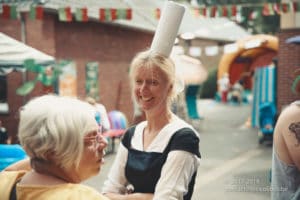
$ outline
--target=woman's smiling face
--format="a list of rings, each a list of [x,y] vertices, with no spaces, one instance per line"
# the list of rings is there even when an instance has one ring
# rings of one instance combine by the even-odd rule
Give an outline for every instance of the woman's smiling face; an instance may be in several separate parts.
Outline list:
[[[141,109],[146,112],[155,109],[163,108],[164,109],[167,105],[168,96],[171,90],[171,86],[166,76],[159,67],[142,67],[137,68],[135,72],[134,79],[134,95],[138,104],[140,105]]]

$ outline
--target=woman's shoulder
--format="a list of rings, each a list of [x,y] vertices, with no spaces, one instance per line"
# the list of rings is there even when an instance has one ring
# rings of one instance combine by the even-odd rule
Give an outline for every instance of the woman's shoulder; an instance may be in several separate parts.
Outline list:
[[[103,195],[95,189],[89,186],[82,184],[64,184],[60,186],[61,193],[65,194],[63,195],[68,195],[70,199],[79,200],[91,199],[94,200],[108,200],[108,198]]]

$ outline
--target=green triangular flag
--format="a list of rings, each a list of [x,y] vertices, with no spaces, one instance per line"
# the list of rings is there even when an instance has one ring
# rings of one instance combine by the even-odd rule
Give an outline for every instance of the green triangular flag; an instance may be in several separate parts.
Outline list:
[[[13,19],[17,19],[17,8],[16,4],[12,4],[11,6],[10,4],[10,18]]]
[[[39,67],[35,65],[35,61],[32,59],[28,59],[24,61],[24,67],[29,71],[37,73],[39,72]]]
[[[83,21],[83,15],[82,17],[83,12],[82,14],[82,9],[80,8],[76,8],[76,10],[75,17],[76,21]]]
[[[20,87],[16,90],[16,93],[21,96],[24,96],[28,94],[34,89],[36,81],[29,81],[27,82]]]
[[[127,14],[127,10],[125,9],[117,9],[117,19],[126,19]]]
[[[32,5],[30,7],[29,17],[31,17],[29,18],[33,20],[36,19],[37,14],[36,11],[36,6]]]

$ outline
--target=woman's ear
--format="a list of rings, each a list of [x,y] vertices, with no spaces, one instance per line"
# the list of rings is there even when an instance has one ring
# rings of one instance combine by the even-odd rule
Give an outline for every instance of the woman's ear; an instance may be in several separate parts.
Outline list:
[[[168,94],[171,94],[174,88],[174,85],[172,84],[171,83],[168,90]]]

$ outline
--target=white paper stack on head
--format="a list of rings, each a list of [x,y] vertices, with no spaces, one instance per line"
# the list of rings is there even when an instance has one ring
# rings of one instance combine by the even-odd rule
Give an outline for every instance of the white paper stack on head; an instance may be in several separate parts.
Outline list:
[[[158,24],[151,46],[151,51],[158,53],[167,57],[169,57],[176,38],[180,25],[185,11],[185,7],[184,6],[177,3],[171,1],[167,1],[164,6],[161,17]]]

